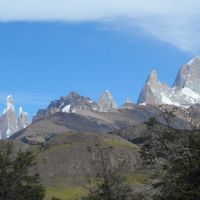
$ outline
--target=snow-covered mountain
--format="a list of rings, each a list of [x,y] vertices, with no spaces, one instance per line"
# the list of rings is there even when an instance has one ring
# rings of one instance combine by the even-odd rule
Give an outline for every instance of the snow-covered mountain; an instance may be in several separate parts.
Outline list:
[[[169,86],[165,83],[159,82],[156,71],[154,70],[150,73],[138,99],[138,104],[143,104],[160,105],[165,104],[169,105],[184,106],[186,107],[195,104],[200,103],[200,57],[195,57],[181,68],[176,78],[172,87]],[[39,110],[35,116],[33,117],[33,121],[35,121],[46,118],[58,112],[83,114],[82,115],[96,114],[99,112],[112,112],[119,111],[118,107],[113,98],[112,94],[107,90],[100,96],[98,103],[94,101],[88,97],[82,96],[75,92],[71,92],[66,96],[64,96],[57,100],[52,101],[47,108]],[[20,119],[18,123],[18,127],[22,128],[27,126],[27,114],[20,114]],[[122,108],[123,109],[132,109],[136,106],[128,99]],[[12,105],[8,105],[8,107],[12,107]],[[15,118],[13,114],[13,119]]]
[[[30,124],[28,119],[28,115],[26,112],[25,113],[21,107],[20,107],[19,111],[19,115],[18,119],[15,110],[15,108],[13,98],[11,95],[7,97],[6,103],[6,107],[3,112],[3,113],[0,117],[0,139],[5,139],[9,138],[12,134],[22,129],[27,127]]]
[[[156,71],[154,70],[149,76],[141,92],[138,100],[138,104],[146,104],[159,105],[164,104],[180,106],[187,106],[195,104],[200,103],[200,57],[195,57],[190,61],[186,64],[181,67],[172,87],[171,87],[164,83],[162,83],[158,80]]]

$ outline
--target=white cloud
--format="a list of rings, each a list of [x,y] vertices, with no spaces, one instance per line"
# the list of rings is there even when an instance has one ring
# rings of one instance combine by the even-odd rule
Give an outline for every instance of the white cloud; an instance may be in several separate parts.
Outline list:
[[[32,21],[65,21],[69,22],[80,21],[102,21],[106,20],[117,21],[120,17],[129,21],[129,29],[134,28],[135,25],[139,26],[145,31],[162,40],[170,43],[183,50],[197,52],[200,50],[200,24],[198,19],[200,19],[200,0],[0,0],[0,21],[25,21],[23,20]]]

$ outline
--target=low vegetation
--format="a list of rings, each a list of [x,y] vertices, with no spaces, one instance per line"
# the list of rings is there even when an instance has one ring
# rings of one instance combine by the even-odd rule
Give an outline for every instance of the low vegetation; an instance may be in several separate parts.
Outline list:
[[[64,134],[55,138],[56,140],[51,141],[45,146],[31,146],[32,153],[28,151],[18,151],[14,150],[13,144],[9,142],[0,142],[0,199],[3,200],[143,200],[147,199],[158,200],[195,200],[200,199],[200,128],[193,125],[200,124],[195,121],[189,130],[184,129],[178,130],[170,126],[170,121],[173,121],[173,112],[165,112],[165,117],[166,121],[165,125],[152,118],[146,123],[147,128],[144,141],[139,147],[123,139],[107,136],[100,139],[91,135],[76,134],[66,135]],[[82,167],[82,161],[88,159],[84,169],[78,168],[84,172],[84,175],[67,177],[53,176],[53,172],[58,169],[54,166],[65,168],[73,151],[76,156],[78,152],[77,160],[84,159],[77,163]],[[44,168],[45,172],[49,170],[45,179],[50,173],[54,179],[54,184],[50,183],[42,186],[39,175],[35,174],[33,169],[35,162],[43,161],[48,163],[53,155],[57,157],[56,161],[62,161],[63,166],[58,165],[52,166],[56,162],[54,160]],[[132,149],[131,154],[140,150],[142,160],[139,161],[139,169],[134,171],[129,171],[130,159],[124,159],[128,154],[123,154],[119,157],[111,155],[114,150],[117,155],[117,149],[130,154],[130,148]],[[137,190],[136,187],[143,188],[147,186],[152,190]],[[64,157],[58,157],[60,151]],[[35,160],[36,156],[40,156],[40,160]],[[74,155],[72,161],[76,158]],[[146,195],[144,191],[149,192]],[[84,154],[80,153],[84,150]],[[90,137],[90,142],[87,141]]]
[[[52,198],[56,199],[67,200],[76,200],[81,198],[82,197],[87,195],[87,190],[85,188],[78,186],[64,186],[60,187],[56,186],[57,187],[47,187],[46,190],[46,194],[44,200],[52,200]]]
[[[146,142],[143,147],[142,152],[142,156],[148,166],[149,165],[156,169],[154,174],[152,177],[153,187],[157,189],[158,192],[153,196],[153,199],[158,200],[195,200],[200,199],[200,132],[199,128],[194,128],[194,126],[192,130],[180,130],[174,129],[169,126],[164,126],[158,123],[155,119],[151,119],[148,124],[150,134]],[[168,114],[170,120],[173,116],[171,112]]]
[[[99,144],[97,143],[93,145],[95,146],[89,148],[92,153],[93,151],[94,157],[92,161],[91,159],[91,164],[93,168],[94,175],[96,179],[96,184],[94,184],[91,180],[89,176],[88,177],[88,192],[89,192],[87,196],[82,198],[82,200],[139,200],[146,199],[144,195],[140,193],[136,193],[124,174],[123,175],[123,171],[126,166],[126,162],[125,160],[121,160],[121,162],[117,165],[119,166],[113,166],[112,161],[110,155],[110,149],[107,147],[103,147]]]
[[[0,199],[3,200],[41,200],[44,198],[45,192],[44,187],[40,184],[39,180],[39,176],[37,174],[33,174],[31,175],[29,170],[34,164],[35,157],[34,156],[31,152],[27,151],[27,152],[20,151],[16,154],[13,150],[13,146],[12,143],[5,143],[1,142],[0,147]]]
[[[124,140],[122,141],[111,138],[107,138],[109,137],[105,138],[103,139],[105,140],[103,140],[106,145],[114,147],[121,148],[127,147],[132,148],[139,149],[137,145],[134,145],[134,144]]]

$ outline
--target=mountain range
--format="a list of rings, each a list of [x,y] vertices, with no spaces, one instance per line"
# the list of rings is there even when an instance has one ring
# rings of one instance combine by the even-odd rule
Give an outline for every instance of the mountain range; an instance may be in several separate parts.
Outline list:
[[[100,96],[99,102],[98,103],[92,100],[88,97],[86,97],[82,96],[75,92],[71,92],[66,96],[62,97],[58,100],[52,101],[46,109],[40,109],[37,113],[33,118],[33,121],[36,121],[40,119],[45,119],[43,118],[48,117],[55,113],[59,112],[70,113],[79,113],[85,110],[85,111],[100,112],[115,112],[118,108],[118,107],[113,98],[111,93],[107,90]]]
[[[153,70],[148,77],[146,82],[141,92],[137,103],[140,105],[146,105],[148,104],[157,106],[162,105],[172,105],[182,107],[187,107],[196,104],[200,103],[200,57],[196,57],[187,63],[188,64],[183,65],[179,71],[172,87],[171,87],[166,84],[159,81],[157,75],[157,71]],[[58,100],[52,101],[46,109],[40,109],[36,115],[33,119],[34,121],[48,117],[57,112],[76,113],[91,112],[95,113],[108,112],[115,112],[119,109],[113,98],[112,94],[107,90],[99,97],[99,102],[92,101],[89,97],[80,96],[77,92],[71,92],[66,96],[62,97]],[[128,106],[127,108],[135,107],[128,98],[124,106]]]
[[[50,127],[57,127],[58,124],[54,125],[57,118],[62,128],[57,128],[61,131],[51,129],[55,132],[60,132],[68,130],[79,130],[92,131],[97,130],[96,132],[112,131],[116,129],[125,127],[128,125],[132,125],[136,122],[142,122],[148,120],[149,117],[160,114],[159,105],[167,105],[176,106],[182,108],[187,108],[192,105],[200,103],[200,57],[196,57],[181,67],[173,84],[171,87],[166,84],[159,81],[157,76],[157,72],[153,70],[148,77],[146,82],[141,91],[137,104],[133,104],[128,98],[124,105],[120,109],[117,105],[111,93],[107,90],[101,95],[98,102],[93,101],[91,98],[83,96],[75,92],[71,92],[66,96],[64,96],[57,100],[51,101],[47,108],[40,109],[33,118],[31,127],[38,132],[50,132],[48,131],[44,131],[48,123],[51,123]],[[0,119],[0,135],[3,140],[11,136],[12,134],[25,128],[29,125],[28,114],[20,108],[18,120],[17,119],[12,96],[8,96],[6,109]],[[78,128],[76,120],[82,125]],[[82,122],[86,123],[89,126],[84,126]],[[24,131],[30,130],[29,136],[32,132],[29,128]],[[71,120],[71,124],[67,123]],[[43,124],[42,126],[37,124]]]
[[[63,199],[62,190],[68,194],[67,190],[73,191],[76,195],[73,199],[78,199],[77,194],[81,196],[80,191],[85,191],[84,189],[88,182],[88,177],[93,177],[93,167],[91,164],[95,154],[99,152],[98,147],[109,150],[109,155],[111,159],[111,165],[113,168],[120,166],[121,162],[126,163],[125,169],[120,169],[122,173],[126,174],[129,179],[134,190],[150,194],[155,193],[147,183],[148,178],[152,173],[152,169],[147,169],[144,162],[140,157],[141,147],[149,136],[151,129],[150,127],[154,126],[155,118],[158,122],[154,128],[162,128],[167,131],[173,129],[179,131],[187,129],[188,132],[199,124],[200,114],[199,85],[200,75],[199,71],[200,67],[200,58],[196,57],[181,68],[172,87],[160,82],[155,71],[150,74],[142,90],[137,104],[132,103],[128,98],[123,106],[118,107],[111,93],[107,90],[101,95],[98,102],[93,101],[91,98],[83,96],[75,92],[71,92],[57,100],[51,101],[47,107],[39,110],[29,124],[28,115],[21,107],[17,118],[12,96],[7,97],[6,107],[0,119],[0,124],[1,138],[4,139],[8,138],[14,145],[14,152],[26,150],[33,151],[36,158],[35,163],[37,164],[30,170],[39,174],[41,181],[45,188],[47,196],[44,200],[49,200],[54,198]],[[169,112],[172,111],[173,115]]]
[[[180,106],[187,106],[185,107],[195,104],[200,103],[200,57],[195,57],[190,61],[186,64],[181,67],[172,87],[171,87],[164,83],[162,83],[158,80],[156,71],[154,70],[152,71],[147,80],[142,90],[138,100],[138,104],[148,104],[159,105],[164,104]]]

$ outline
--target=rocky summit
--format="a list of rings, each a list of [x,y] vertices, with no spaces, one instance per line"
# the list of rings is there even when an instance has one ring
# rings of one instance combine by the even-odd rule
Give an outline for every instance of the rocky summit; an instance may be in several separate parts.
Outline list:
[[[28,113],[23,111],[23,109],[21,106],[19,109],[18,125],[18,127],[19,131],[20,130],[25,128],[30,124],[29,119]]]
[[[102,94],[98,103],[94,101],[88,97],[82,96],[79,94],[75,92],[71,92],[66,96],[61,97],[59,100],[52,101],[46,109],[40,109],[37,113],[33,118],[33,121],[35,121],[46,118],[58,112],[71,113],[79,113],[84,111],[101,112],[111,112],[118,108],[116,103],[115,103],[111,93],[107,91]]]
[[[186,64],[181,67],[172,87],[162,82],[158,78],[157,72],[154,70],[150,73],[142,90],[138,99],[138,104],[144,105],[148,104],[156,106],[163,105],[171,105],[181,107],[188,107],[192,105],[200,103],[200,57],[195,57],[190,61]],[[75,92],[71,92],[66,96],[61,97],[59,100],[52,101],[47,108],[39,110],[35,116],[33,117],[33,121],[35,121],[46,118],[58,112],[70,113],[74,113],[86,115],[95,115],[102,112],[115,112],[120,111],[110,91],[106,90],[100,97],[98,102],[93,101],[91,98],[83,96]],[[120,108],[124,109],[134,109],[135,105],[128,99],[125,104]]]
[[[144,103],[148,103],[153,105],[157,105],[162,104],[163,100],[162,98],[162,94],[163,92],[167,92],[169,89],[169,88],[166,84],[162,83],[158,80],[157,73],[155,70],[153,70],[148,77],[146,82],[143,88],[139,97],[138,103],[140,104]]]
[[[15,108],[13,98],[11,95],[7,97],[6,106],[3,113],[0,117],[0,139],[6,139],[8,138],[16,132],[22,129],[27,127],[29,124],[28,115],[27,113],[23,111],[22,107],[20,107],[19,111],[19,115],[18,119],[15,110]]]
[[[200,94],[200,57],[196,57],[194,58],[181,68],[174,83],[174,87],[179,90],[180,89],[184,88],[188,88],[192,90],[194,92],[198,94]]]
[[[117,109],[118,109],[118,107],[114,100],[112,95],[109,90],[106,90],[100,97],[99,102],[99,106],[102,112],[103,111],[113,111]]]
[[[190,61],[186,64],[181,67],[172,87],[171,87],[164,83],[162,83],[158,80],[156,71],[153,71],[149,76],[142,90],[138,100],[138,104],[148,104],[159,105],[164,104],[180,106],[189,106],[195,104],[200,103],[200,57],[195,57]]]
[[[192,105],[200,103],[200,57],[196,57],[181,67],[172,87],[168,86],[166,83],[162,83],[158,78],[157,73],[154,69],[148,77],[138,99],[138,104],[144,107],[148,108],[147,104],[156,107],[160,105],[168,105],[182,107],[186,108]],[[60,99],[52,101],[47,108],[39,110],[33,118],[33,122],[39,121],[43,119],[46,119],[57,113],[75,114],[93,118],[95,122],[100,120],[102,124],[102,120],[109,124],[108,130],[112,130],[117,124],[121,124],[120,127],[124,126],[123,115],[129,115],[123,110],[129,110],[136,111],[137,105],[132,103],[130,99],[127,99],[126,103],[119,109],[110,91],[106,90],[100,97],[98,102],[96,102],[90,98],[79,94],[75,92],[71,92],[66,96],[62,96]],[[3,114],[0,118],[0,137],[4,139],[9,138],[14,132],[26,128],[29,124],[28,115],[21,107],[19,110],[19,116],[17,119],[12,96],[8,96],[6,108]],[[142,120],[146,119],[146,117],[142,117]],[[68,116],[74,116],[73,114]]]
[[[94,111],[99,110],[99,107],[97,103],[92,100],[88,97],[86,97],[82,96],[75,92],[71,92],[66,96],[61,97],[59,100],[52,101],[46,109],[40,109],[37,113],[33,118],[33,121],[37,121],[38,120],[43,119],[52,115],[58,112],[71,113],[77,113],[82,110],[90,110]]]

